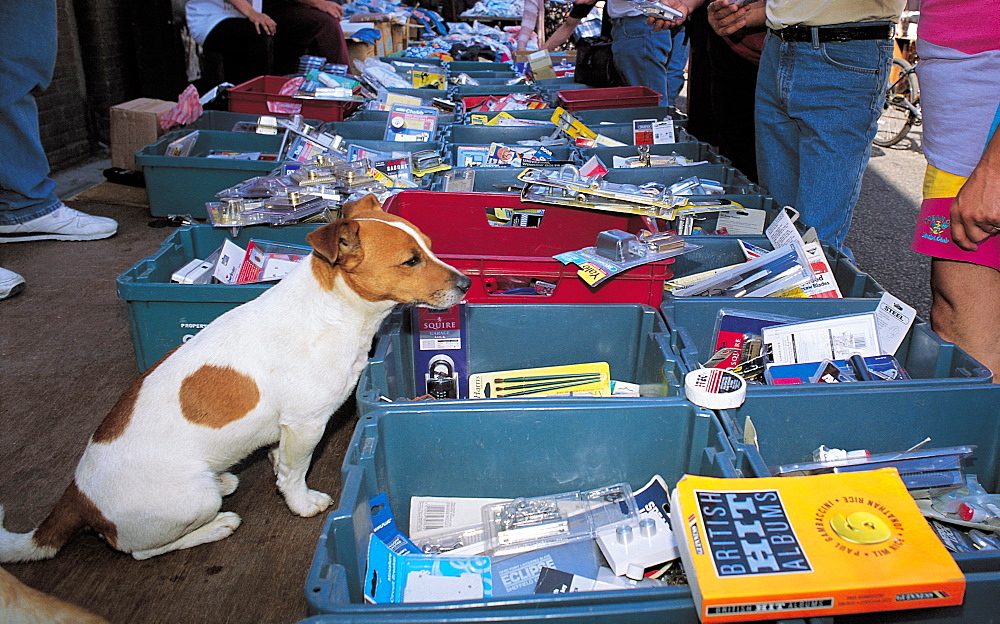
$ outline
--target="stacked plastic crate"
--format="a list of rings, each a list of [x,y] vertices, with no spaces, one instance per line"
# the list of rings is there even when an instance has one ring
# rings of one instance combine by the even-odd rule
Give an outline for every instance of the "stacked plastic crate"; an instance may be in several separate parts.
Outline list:
[[[663,281],[743,261],[734,237],[701,235],[688,237],[702,248],[670,260],[636,267],[594,289],[551,255],[594,244],[597,233],[614,228],[634,234],[647,225],[639,216],[523,202],[517,194],[519,167],[460,167],[458,147],[541,139],[555,131],[550,108],[508,112],[511,117],[550,123],[528,127],[479,125],[471,114],[440,115],[437,141],[420,147],[442,150],[454,168],[428,177],[423,190],[402,191],[385,202],[385,210],[410,220],[433,240],[436,254],[472,278],[467,317],[469,367],[472,373],[605,360],[613,378],[639,385],[636,398],[450,399],[418,402],[411,315],[398,310],[383,324],[357,388],[359,419],[342,468],[343,489],[337,510],[329,512],[304,589],[313,622],[366,621],[450,622],[523,621],[697,621],[689,588],[680,586],[444,603],[364,604],[367,541],[373,525],[369,499],[383,492],[398,513],[407,510],[411,496],[508,497],[547,495],[625,481],[636,489],[657,473],[671,485],[686,473],[725,477],[764,477],[774,465],[804,460],[818,446],[898,452],[929,436],[937,446],[978,445],[972,471],[990,492],[1000,488],[996,448],[1000,448],[999,387],[992,385],[990,372],[955,346],[940,339],[918,318],[896,353],[910,380],[843,385],[751,386],[742,407],[712,412],[687,401],[682,379],[712,355],[711,337],[719,310],[733,308],[812,319],[874,310],[884,290],[837,250],[825,248],[843,299],[679,297],[663,293]],[[604,179],[617,183],[674,182],[693,175],[720,182],[725,198],[765,212],[768,225],[782,208],[707,145],[686,133],[683,114],[645,99],[636,105],[598,90],[557,89],[562,83],[506,86],[514,71],[503,63],[447,63],[448,76],[467,75],[481,84],[452,86],[449,95],[471,107],[486,97],[519,92],[542,94],[550,104],[571,104],[577,119],[628,146],[616,148],[549,147],[557,159],[580,165],[596,154],[604,162],[635,155],[632,120],[673,118],[677,143],[651,147],[652,154],[675,154],[707,163],[685,167],[612,168]],[[143,369],[221,313],[260,294],[267,286],[170,285],[170,272],[216,247],[229,232],[193,225],[178,231],[154,254],[119,277],[119,295],[128,302],[139,366]],[[995,592],[1000,556],[981,552],[955,555],[969,580],[964,608],[897,614],[898,621],[975,622]],[[332,120],[327,129],[372,149],[399,148],[382,142],[388,112],[361,110],[345,121]],[[529,227],[497,227],[495,215],[533,212],[544,215]],[[539,294],[504,288],[511,279],[543,279],[555,287]],[[268,238],[300,243],[316,225],[269,230]],[[192,180],[170,179],[173,193],[156,204],[177,206],[177,193]],[[211,194],[237,181],[211,181]],[[702,221],[703,231],[715,231],[714,214]],[[769,250],[765,237],[742,237]],[[186,211],[158,207],[153,214]],[[395,519],[405,533],[406,513]],[[208,141],[215,127],[202,125]]]

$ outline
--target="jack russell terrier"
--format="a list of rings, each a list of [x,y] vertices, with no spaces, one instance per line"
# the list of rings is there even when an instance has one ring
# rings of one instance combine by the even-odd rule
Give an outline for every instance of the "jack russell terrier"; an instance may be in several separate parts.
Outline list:
[[[92,436],[76,468],[75,477],[46,519],[32,533],[16,534],[3,530],[0,507],[0,563],[51,558],[78,531],[88,527],[100,533],[112,547],[140,559],[227,538],[241,524],[241,518],[233,512],[220,512],[222,498],[235,491],[239,479],[227,470],[259,447],[274,445],[269,455],[279,489],[292,513],[307,517],[323,512],[332,502],[330,495],[309,489],[304,478],[328,420],[353,389],[363,369],[372,340],[384,318],[397,303],[445,309],[459,302],[472,281],[433,255],[430,240],[404,219],[385,213],[373,195],[343,206],[343,219],[313,231],[307,237],[314,253],[274,286],[254,300],[229,311],[152,367],[124,393]]]

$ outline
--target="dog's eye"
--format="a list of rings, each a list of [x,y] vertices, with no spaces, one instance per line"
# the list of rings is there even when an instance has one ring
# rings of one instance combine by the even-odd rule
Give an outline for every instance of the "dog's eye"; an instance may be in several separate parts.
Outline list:
[[[402,263],[402,266],[412,267],[416,266],[421,263],[421,259],[419,255],[415,255],[408,260]]]

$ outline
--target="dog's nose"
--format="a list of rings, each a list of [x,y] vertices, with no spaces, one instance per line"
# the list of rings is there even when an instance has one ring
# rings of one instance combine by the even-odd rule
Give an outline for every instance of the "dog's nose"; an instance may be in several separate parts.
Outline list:
[[[472,281],[471,279],[463,274],[459,273],[454,279],[455,287],[460,290],[463,294],[468,291],[471,285]]]

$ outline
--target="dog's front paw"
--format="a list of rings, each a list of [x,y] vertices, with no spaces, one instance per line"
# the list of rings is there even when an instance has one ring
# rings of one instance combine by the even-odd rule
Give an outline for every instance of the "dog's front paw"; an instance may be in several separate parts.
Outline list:
[[[322,492],[308,489],[303,497],[286,498],[286,502],[293,513],[303,517],[310,517],[322,512],[332,504],[333,500],[330,496]]]

